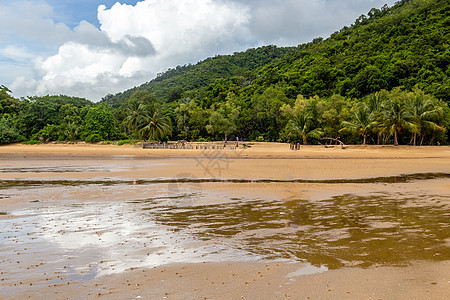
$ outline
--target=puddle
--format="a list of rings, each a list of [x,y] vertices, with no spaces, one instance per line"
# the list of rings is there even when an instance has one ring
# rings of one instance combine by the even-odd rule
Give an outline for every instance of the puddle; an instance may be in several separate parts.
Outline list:
[[[267,259],[284,259],[307,262],[317,267],[324,266],[330,269],[352,266],[367,267],[378,265],[405,265],[414,260],[450,260],[450,251],[446,241],[450,236],[450,212],[447,206],[440,205],[426,206],[412,206],[407,204],[416,199],[404,199],[400,200],[387,196],[362,197],[351,195],[344,195],[327,200],[315,202],[296,200],[285,203],[261,201],[250,201],[205,206],[185,207],[181,210],[174,207],[159,208],[153,217],[159,223],[166,226],[173,226],[202,240],[225,239],[247,251]],[[433,196],[436,202],[447,200],[439,196]]]
[[[158,224],[141,212],[142,202],[133,203],[111,204],[86,203],[61,206],[42,207],[11,212],[8,219],[0,219],[0,251],[1,255],[0,264],[2,283],[12,284],[18,281],[24,282],[40,276],[45,284],[64,284],[71,281],[90,280],[98,276],[122,272],[130,268],[147,267],[154,267],[170,263],[182,262],[225,261],[234,260],[254,261],[260,259],[255,255],[226,244],[200,243],[193,237],[175,227]]]

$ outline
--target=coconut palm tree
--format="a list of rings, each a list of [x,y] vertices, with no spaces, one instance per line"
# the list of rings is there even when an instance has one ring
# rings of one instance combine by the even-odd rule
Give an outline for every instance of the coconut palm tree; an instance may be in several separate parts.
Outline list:
[[[308,112],[304,112],[306,113],[301,113],[294,115],[292,119],[288,123],[286,128],[289,134],[290,135],[297,136],[302,138],[303,144],[307,144],[308,138],[312,138],[319,139],[323,134],[320,128],[313,128],[314,123],[314,119],[312,114]]]
[[[373,110],[371,113],[369,106],[365,103],[359,103],[357,110],[353,112],[351,121],[343,121],[341,124],[342,130],[341,128],[340,132],[346,132],[355,133],[363,137],[363,143],[365,146],[367,137],[371,131],[377,124],[376,120],[378,112]]]
[[[415,125],[413,133],[413,144],[417,146],[417,136],[421,137],[420,145],[422,145],[427,131],[430,132],[445,131],[445,128],[437,124],[435,121],[442,119],[443,113],[442,107],[436,107],[434,101],[422,93],[416,94],[408,104],[409,104],[412,117],[412,123]]]
[[[170,118],[163,114],[161,110],[156,107],[156,105],[146,105],[143,113],[138,127],[138,131],[139,137],[145,140],[156,140],[160,141],[166,136],[172,134],[172,126]]]
[[[67,137],[68,137],[70,141],[75,141],[79,133],[80,126],[78,125],[74,122],[70,122],[65,125],[65,129],[64,132],[66,136]]]
[[[381,123],[380,125],[381,133],[388,133],[394,137],[394,145],[399,146],[398,137],[402,130],[407,129],[414,131],[416,126],[415,124],[411,122],[412,118],[412,115],[405,103],[404,99],[397,97],[393,97],[383,102],[382,106],[381,117]]]
[[[146,109],[146,106],[142,103],[138,101],[130,101],[126,110],[127,117],[124,119],[124,123],[130,131],[135,133],[135,134],[139,135],[138,131],[139,131],[140,124],[143,122]]]

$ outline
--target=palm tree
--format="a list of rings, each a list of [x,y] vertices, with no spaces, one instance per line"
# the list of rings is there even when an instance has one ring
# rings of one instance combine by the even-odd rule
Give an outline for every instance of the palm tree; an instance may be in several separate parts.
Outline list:
[[[145,114],[146,106],[142,103],[138,101],[131,101],[128,105],[127,109],[126,110],[127,117],[124,119],[124,123],[130,131],[134,132],[135,134],[139,135],[138,133],[139,127],[143,120]]]
[[[301,113],[294,115],[292,119],[288,123],[286,127],[290,135],[299,136],[301,137],[304,145],[307,145],[307,138],[312,138],[319,139],[324,133],[318,128],[312,128],[314,119],[312,114],[308,112],[304,112],[306,113]]]
[[[79,131],[79,125],[78,125],[74,122],[70,122],[65,125],[65,132],[64,130],[65,135],[69,138],[70,141],[75,141],[78,135]]]
[[[377,145],[381,144],[380,143],[382,132],[383,134],[381,127],[381,122],[378,121],[382,119],[381,109],[382,111],[382,105],[383,101],[387,99],[389,93],[385,90],[381,90],[381,91],[371,94],[368,99],[367,105],[369,109],[373,123],[372,122],[371,128],[373,132],[377,133]]]
[[[410,121],[413,119],[411,113],[403,100],[397,97],[395,97],[383,102],[383,107],[381,113],[381,122],[380,126],[381,130],[381,134],[387,132],[394,137],[394,145],[399,146],[398,137],[400,133],[403,129],[408,129],[414,132],[416,125]]]
[[[154,105],[145,106],[144,111],[140,118],[140,122],[138,127],[138,131],[139,137],[145,140],[156,140],[160,141],[162,139],[166,136],[172,134],[172,126],[170,118],[164,114]]]
[[[435,131],[440,131],[444,132],[445,128],[439,125],[434,121],[441,119],[443,115],[443,112],[441,107],[436,108],[434,102],[430,99],[426,99],[426,97],[422,92],[413,98],[409,103],[412,114],[412,122],[415,126],[413,133],[413,144],[416,145],[417,143],[417,136],[421,136],[420,145],[422,145],[424,140],[426,131],[437,132]]]
[[[353,112],[352,117],[353,117],[351,121],[343,121],[341,124],[342,128],[339,132],[345,132],[356,133],[363,137],[363,144],[366,145],[366,139],[370,132],[377,124],[376,120],[377,114],[376,110],[371,112],[369,106],[365,103],[361,103],[355,112]]]

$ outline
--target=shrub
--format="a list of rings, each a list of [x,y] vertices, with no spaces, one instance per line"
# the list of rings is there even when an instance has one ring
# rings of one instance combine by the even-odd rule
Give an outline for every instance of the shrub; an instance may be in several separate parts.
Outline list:
[[[14,125],[8,120],[4,118],[0,119],[0,144],[5,144],[17,142],[21,140],[21,137]]]
[[[23,144],[30,145],[39,144],[40,142],[39,140],[31,139],[32,140],[24,141]]]
[[[91,134],[85,138],[85,142],[90,143],[96,143],[101,141],[102,139],[102,138],[98,133],[95,133]]]

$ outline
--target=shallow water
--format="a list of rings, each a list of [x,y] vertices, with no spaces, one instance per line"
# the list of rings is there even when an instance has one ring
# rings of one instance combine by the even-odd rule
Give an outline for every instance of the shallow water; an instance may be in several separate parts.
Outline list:
[[[90,280],[98,276],[120,272],[131,268],[159,266],[170,263],[185,263],[209,261],[267,261],[280,260],[305,263],[305,268],[292,276],[322,272],[326,270],[350,266],[366,267],[384,265],[402,266],[417,260],[450,260],[450,212],[446,195],[424,193],[414,194],[402,193],[391,190],[389,184],[396,183],[417,185],[422,182],[449,178],[448,174],[418,174],[362,180],[322,180],[320,184],[362,184],[373,183],[387,186],[384,193],[374,193],[367,195],[347,194],[316,201],[301,198],[288,201],[254,197],[237,197],[223,193],[224,202],[206,205],[208,198],[217,196],[202,190],[202,183],[226,183],[239,185],[247,180],[194,179],[190,178],[143,180],[136,182],[125,180],[1,180],[0,199],[22,198],[30,203],[26,207],[9,211],[0,211],[0,284],[6,287],[30,288],[29,283],[33,282],[33,287],[44,285]],[[281,182],[295,186],[315,181],[290,180]],[[142,192],[136,193],[131,189],[135,183]]]

